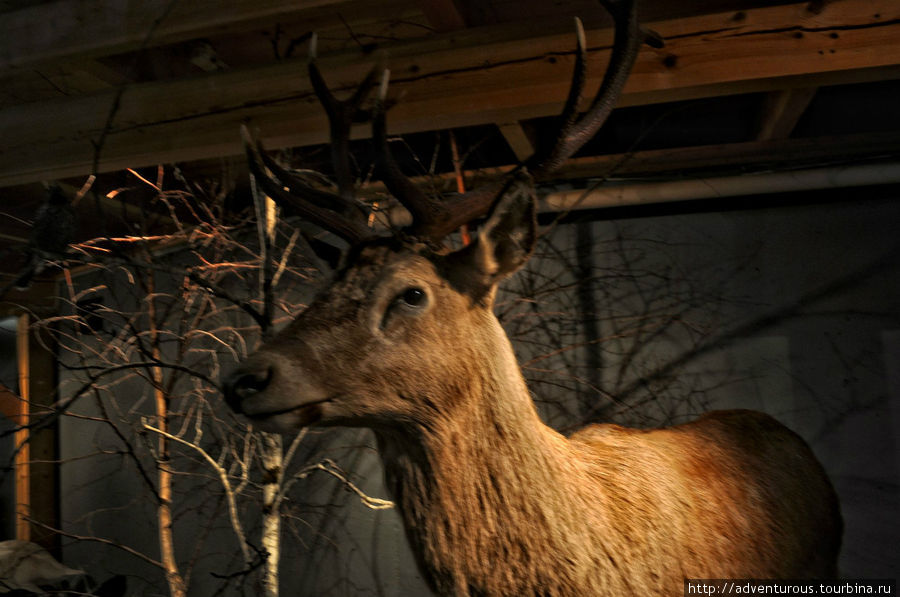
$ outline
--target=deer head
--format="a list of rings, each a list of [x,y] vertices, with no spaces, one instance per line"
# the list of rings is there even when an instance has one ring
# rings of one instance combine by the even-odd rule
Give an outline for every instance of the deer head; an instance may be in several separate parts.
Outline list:
[[[535,181],[551,174],[596,133],[614,107],[644,36],[638,27],[633,1],[605,0],[603,4],[615,19],[616,31],[610,61],[599,90],[585,114],[578,113],[586,76],[586,54],[583,28],[576,18],[577,42],[575,69],[555,145],[535,155],[504,178],[472,191],[440,200],[429,197],[401,173],[388,148],[385,119],[388,71],[383,71],[373,111],[373,136],[377,149],[376,168],[391,193],[410,212],[413,223],[389,236],[379,236],[367,225],[365,212],[354,198],[347,146],[351,122],[378,77],[373,71],[347,101],[337,101],[327,87],[315,61],[315,41],[311,45],[309,73],[314,89],[329,117],[338,190],[335,194],[315,188],[279,166],[244,128],[251,170],[262,189],[276,201],[293,207],[306,218],[345,239],[351,248],[334,281],[298,318],[238,367],[224,382],[228,404],[265,430],[288,431],[311,423],[361,425],[376,428],[406,422],[428,427],[476,390],[465,386],[502,383],[523,384],[505,335],[491,311],[497,284],[527,262],[536,240]],[[453,252],[444,247],[442,239],[465,223],[487,216],[472,243]],[[487,355],[492,358],[490,375],[481,373]]]

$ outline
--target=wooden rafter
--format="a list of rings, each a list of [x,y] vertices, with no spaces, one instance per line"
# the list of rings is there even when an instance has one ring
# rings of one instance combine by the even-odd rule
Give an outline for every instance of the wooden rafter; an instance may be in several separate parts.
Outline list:
[[[124,3],[113,0],[55,0],[4,14],[0,22],[0,34],[5,42],[0,47],[0,69],[31,68],[54,61],[67,61],[133,51],[142,47],[160,45],[193,39],[272,22],[298,14],[324,8],[340,11],[353,11],[359,0],[305,0],[301,2],[286,0],[194,0],[190,2],[174,2],[170,0],[146,0]]]
[[[811,12],[806,2],[725,14],[706,15],[649,24],[667,40],[664,49],[644,48],[620,103],[630,105],[729,94],[900,77],[900,4],[892,0],[848,0],[826,4],[820,12]],[[571,22],[564,18],[557,22],[511,26],[482,27],[390,46],[392,93],[403,99],[389,113],[391,132],[403,133],[518,120],[555,114],[563,101],[571,71]],[[102,152],[101,170],[240,153],[237,125],[251,117],[259,127],[269,148],[324,143],[327,126],[296,61],[264,67],[220,73],[197,79],[135,85],[126,91]],[[0,111],[0,127],[7,142],[0,154],[0,186],[88,172],[94,157],[93,142],[99,137],[115,97],[113,91],[86,97],[16,106]],[[322,67],[338,88],[354,85],[371,65],[354,53],[321,57]],[[610,30],[588,32],[592,76],[599,77],[608,54]],[[360,127],[354,134],[368,136],[368,128]]]
[[[760,141],[788,137],[809,105],[816,93],[818,88],[787,89],[772,92],[767,95],[755,138]]]
[[[534,151],[534,147],[531,141],[528,137],[520,122],[513,122],[497,124],[502,135],[519,161],[523,162],[531,156]]]

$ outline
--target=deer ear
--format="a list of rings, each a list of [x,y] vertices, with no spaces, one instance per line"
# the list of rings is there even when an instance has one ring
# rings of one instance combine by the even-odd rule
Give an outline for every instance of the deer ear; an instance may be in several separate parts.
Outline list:
[[[451,255],[451,262],[454,266],[450,276],[479,300],[503,279],[517,271],[528,260],[536,244],[537,230],[534,184],[526,174],[511,180],[500,193],[485,223],[480,227],[476,239],[469,245]]]
[[[533,181],[524,177],[516,177],[501,192],[486,221],[479,230],[475,246],[475,257],[478,269],[495,283],[517,271],[530,257],[536,242],[536,213]]]

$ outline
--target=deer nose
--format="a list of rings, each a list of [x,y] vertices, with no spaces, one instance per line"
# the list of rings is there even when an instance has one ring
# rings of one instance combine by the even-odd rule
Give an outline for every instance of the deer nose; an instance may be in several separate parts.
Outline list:
[[[272,378],[272,366],[261,366],[256,368],[241,367],[232,372],[224,379],[223,388],[226,403],[237,413],[243,413],[242,403],[247,399],[251,398],[266,389]]]

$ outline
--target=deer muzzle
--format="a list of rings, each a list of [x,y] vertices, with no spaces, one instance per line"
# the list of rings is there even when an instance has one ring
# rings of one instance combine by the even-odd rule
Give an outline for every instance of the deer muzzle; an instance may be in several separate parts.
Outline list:
[[[266,365],[254,367],[244,365],[231,372],[223,381],[223,390],[226,402],[236,413],[245,414],[244,404],[265,391],[273,377],[273,367]]]
[[[222,379],[224,398],[234,412],[242,415],[261,430],[282,433],[295,431],[301,427],[317,422],[323,417],[323,406],[333,398],[311,381],[309,375],[277,354],[262,351],[253,355]]]

